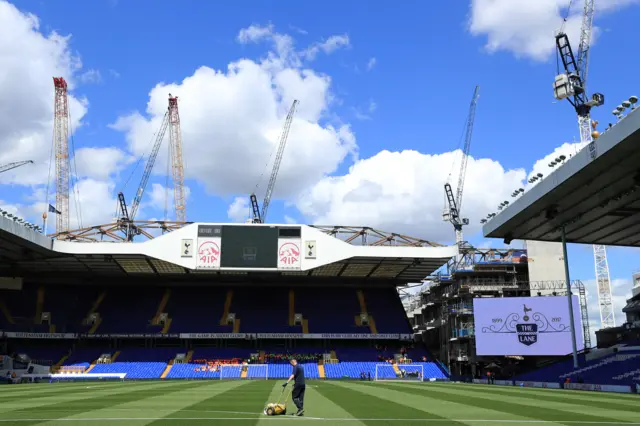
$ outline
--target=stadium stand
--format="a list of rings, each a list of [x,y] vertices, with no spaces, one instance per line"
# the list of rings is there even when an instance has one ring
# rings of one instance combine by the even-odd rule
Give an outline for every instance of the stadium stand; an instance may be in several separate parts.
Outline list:
[[[573,369],[573,364],[571,360],[564,360],[534,371],[519,375],[514,379],[525,381],[558,382],[563,382],[567,381],[594,384],[619,385],[632,385],[638,382],[634,377],[640,373],[640,350],[629,350],[593,360],[588,361],[582,356],[579,369]]]
[[[232,326],[219,324],[224,316],[227,289],[212,287],[188,287],[172,288],[170,292],[161,287],[130,287],[88,288],[80,286],[49,286],[41,293],[44,301],[40,312],[49,312],[56,332],[129,333],[162,333],[163,326],[154,323],[159,313],[166,312],[171,319],[170,333],[229,333],[234,331]],[[411,329],[398,296],[393,288],[369,289],[362,291],[352,288],[333,288],[329,291],[320,291],[316,288],[297,288],[294,293],[296,313],[301,313],[308,322],[309,333],[411,333]],[[302,333],[302,326],[289,325],[289,287],[257,287],[253,288],[237,288],[233,290],[228,313],[234,313],[241,326],[234,332],[255,333]],[[10,290],[0,290],[0,298],[10,310],[14,323],[10,323],[4,315],[0,315],[2,329],[17,332],[50,332],[49,324],[38,324],[35,318],[39,287],[34,285],[24,285],[24,293]],[[373,329],[369,326],[356,325],[357,319],[364,310],[374,322],[376,317],[384,319]],[[97,328],[83,323],[91,313],[98,313],[101,319]],[[100,295],[104,295],[97,307],[93,309]],[[331,315],[327,315],[326,306],[331,306]],[[359,293],[363,296],[364,304],[360,304]]]
[[[321,289],[310,287],[225,287],[187,286],[167,288],[147,286],[88,286],[52,285],[45,287],[25,283],[22,292],[0,289],[0,328],[6,331],[36,333],[80,333],[78,341],[38,339],[17,339],[12,341],[12,350],[17,353],[25,353],[33,360],[41,360],[43,365],[60,367],[59,372],[80,372],[96,374],[126,373],[126,380],[153,379],[215,379],[226,378],[287,378],[292,370],[288,363],[291,358],[298,358],[308,378],[359,379],[363,372],[375,375],[375,366],[393,359],[396,354],[403,353],[409,360],[424,361],[428,355],[423,347],[403,348],[399,342],[380,344],[375,340],[333,341],[331,348],[324,347],[321,341],[308,341],[306,346],[290,346],[291,342],[255,342],[239,340],[226,342],[225,347],[197,346],[203,342],[194,339],[188,349],[181,340],[173,340],[170,347],[156,347],[138,340],[136,348],[130,341],[106,341],[101,338],[87,339],[111,333],[142,333],[161,336],[161,332],[180,333],[345,333],[361,334],[382,333],[411,334],[411,329],[395,288],[376,288],[334,287]],[[444,379],[446,375],[436,362],[431,361],[423,362],[425,378]],[[378,372],[380,377],[395,378],[399,369],[390,364]],[[160,324],[159,317],[165,312],[170,320],[169,326]],[[235,314],[236,326],[225,324],[229,313]],[[294,314],[302,314],[304,324],[293,325]],[[44,312],[49,313],[49,323],[41,324],[38,318]],[[86,322],[92,314],[99,318],[95,325]],[[244,370],[239,364],[248,360],[256,365],[250,365]],[[362,314],[368,315],[369,324],[361,324]],[[188,354],[186,359],[176,362],[177,354]],[[331,363],[324,363],[326,353],[332,353]],[[103,354],[111,358],[98,360]]]

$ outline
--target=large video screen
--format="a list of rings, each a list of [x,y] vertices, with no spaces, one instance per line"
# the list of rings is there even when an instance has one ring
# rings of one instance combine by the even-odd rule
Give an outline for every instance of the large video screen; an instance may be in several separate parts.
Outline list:
[[[221,234],[222,251],[220,261],[221,267],[254,268],[277,268],[278,254],[278,229],[275,227],[259,226],[223,226]]]
[[[539,297],[474,298],[474,317],[477,355],[546,356],[563,356],[572,352],[570,321],[567,296],[541,296]],[[579,302],[577,296],[572,296],[577,349],[582,350],[584,345]]]

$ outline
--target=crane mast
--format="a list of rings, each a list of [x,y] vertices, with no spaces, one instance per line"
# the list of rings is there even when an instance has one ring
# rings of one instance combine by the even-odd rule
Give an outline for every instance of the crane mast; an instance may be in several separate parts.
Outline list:
[[[445,212],[443,215],[443,219],[450,222],[453,226],[456,234],[456,243],[460,251],[463,240],[462,226],[469,223],[469,219],[462,219],[460,216],[464,186],[466,175],[467,165],[475,118],[477,102],[479,95],[479,86],[476,86],[474,91],[465,125],[464,138],[464,143],[456,193],[454,198],[453,191],[448,181],[445,185],[445,193],[447,200],[447,206],[445,206]]]
[[[590,113],[592,107],[604,105],[604,95],[595,92],[589,101],[587,91],[589,57],[593,28],[593,23],[595,8],[595,0],[585,0],[584,5],[577,60],[574,56],[568,37],[563,31],[556,35],[556,45],[565,72],[557,76],[554,85],[555,98],[559,100],[566,99],[572,104],[577,113],[581,142],[588,147],[591,160],[595,159],[597,155],[595,140],[597,134],[591,132],[597,122],[592,123]],[[615,319],[606,249],[605,245],[593,245],[596,279],[597,283],[599,308],[602,328],[615,327]]]
[[[180,119],[178,109],[178,97],[173,97],[169,93],[169,107],[168,112],[169,116],[170,136],[170,145],[174,192],[174,198],[176,217],[176,221],[181,222],[186,222],[186,207],[184,185],[184,170],[182,150],[182,142],[180,124]]]
[[[54,146],[56,169],[56,235],[69,231],[69,199],[70,181],[69,177],[70,167],[68,138],[69,140],[69,117],[67,87],[67,83],[63,77],[53,77],[55,93],[54,98]]]
[[[250,199],[252,207],[253,219],[253,223],[265,223],[269,207],[276,182],[285,147],[295,111],[299,102],[298,100],[294,100],[286,117],[284,126],[281,135],[271,175],[267,187],[261,211],[255,193],[251,194]]]
[[[2,173],[22,166],[28,164],[33,164],[33,160],[25,160],[27,161],[14,162],[10,163],[0,166],[0,173]]]

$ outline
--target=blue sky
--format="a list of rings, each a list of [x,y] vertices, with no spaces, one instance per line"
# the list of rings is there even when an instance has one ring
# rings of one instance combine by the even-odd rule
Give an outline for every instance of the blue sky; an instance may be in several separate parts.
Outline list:
[[[205,2],[125,1],[110,0],[53,2],[14,1],[19,13],[0,0],[0,17],[13,25],[0,25],[17,38],[0,47],[9,66],[0,71],[0,88],[4,94],[0,163],[32,158],[38,163],[33,169],[22,168],[0,177],[0,199],[4,207],[37,221],[45,204],[53,93],[50,77],[63,74],[73,85],[71,106],[83,225],[110,221],[115,210],[115,194],[122,189],[130,201],[141,176],[141,166],[134,170],[135,160],[150,151],[149,138],[157,128],[170,90],[180,98],[188,194],[188,221],[240,221],[247,213],[247,196],[259,181],[260,197],[269,175],[259,180],[292,99],[298,97],[302,105],[293,127],[268,221],[371,226],[446,243],[454,241],[453,230],[439,219],[444,205],[442,186],[452,169],[457,175],[456,150],[475,84],[481,86],[463,207],[472,224],[465,237],[474,244],[503,246],[501,241],[484,241],[478,221],[524,182],[538,160],[576,147],[561,145],[579,138],[574,113],[567,103],[554,103],[551,84],[556,73],[553,31],[562,23],[556,5],[568,3],[560,0],[508,1],[477,0],[442,3],[419,1],[388,3],[326,1],[319,4],[284,1]],[[593,115],[603,123],[610,121],[610,110],[639,87],[635,74],[640,58],[626,53],[635,50],[633,33],[640,11],[635,1],[599,0],[588,87],[606,93],[607,105]],[[139,219],[163,217],[167,138],[147,191]],[[636,249],[610,248],[609,266],[620,300],[630,293],[630,275],[638,266]],[[593,280],[594,271],[591,247],[570,246],[571,278]],[[566,25],[573,38],[579,25],[578,6]],[[240,40],[239,33],[252,25],[262,33]],[[39,28],[29,24],[28,12],[39,18]]]

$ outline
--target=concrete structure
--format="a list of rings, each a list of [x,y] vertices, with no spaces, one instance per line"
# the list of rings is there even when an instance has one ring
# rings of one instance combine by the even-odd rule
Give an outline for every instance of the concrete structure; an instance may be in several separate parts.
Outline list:
[[[562,281],[565,279],[564,272],[564,257],[561,243],[534,241],[527,241],[526,244],[528,260],[528,272],[529,280],[534,282],[557,281]],[[549,289],[545,290],[541,290],[541,295],[546,296],[550,295],[554,290]],[[531,295],[535,296],[537,292]]]
[[[566,295],[566,285],[562,275],[557,281],[552,279],[562,268],[563,260],[557,256],[557,245],[534,245],[533,249],[537,257],[536,261],[531,262],[526,250],[520,249],[502,250],[465,248],[461,263],[449,262],[447,272],[435,275],[428,281],[429,285],[416,295],[406,297],[403,302],[417,339],[424,341],[433,353],[443,361],[453,374],[473,374],[487,364],[502,357],[480,357],[476,355],[475,344],[475,326],[473,308],[473,297],[514,297]],[[579,296],[583,329],[577,332],[583,332],[586,348],[591,346],[585,288],[579,280],[572,283],[573,293]],[[532,268],[535,276],[530,276]]]
[[[353,245],[328,233],[338,234],[341,228],[332,227],[327,230],[304,225],[226,224],[192,223],[148,241],[138,243],[80,242],[53,240],[4,217],[0,217],[0,277],[26,277],[45,280],[66,279],[71,272],[74,277],[91,277],[99,274],[104,277],[171,277],[175,279],[186,279],[184,275],[205,277],[246,275],[253,272],[278,274],[293,279],[300,276],[366,278],[371,281],[384,280],[389,284],[403,285],[410,282],[419,282],[439,268],[457,254],[456,246],[442,246],[431,243],[429,247],[420,246],[420,240],[413,239],[411,245],[400,246],[376,245]],[[232,247],[234,239],[224,240],[224,233],[231,228],[250,231],[264,229],[272,238],[259,254],[256,247],[245,247],[254,251],[241,254],[246,258],[255,260],[269,251],[273,262],[267,266],[254,267],[249,259],[247,266],[224,266],[224,252]]]
[[[561,228],[565,226],[567,242],[603,245],[640,246],[640,165],[640,151],[637,147],[640,142],[640,112],[637,108],[611,128],[603,133],[596,141],[597,158],[592,161],[586,148],[559,165],[549,170],[549,174],[519,197],[483,226],[484,237],[504,239],[508,241],[514,239],[561,242]]]

